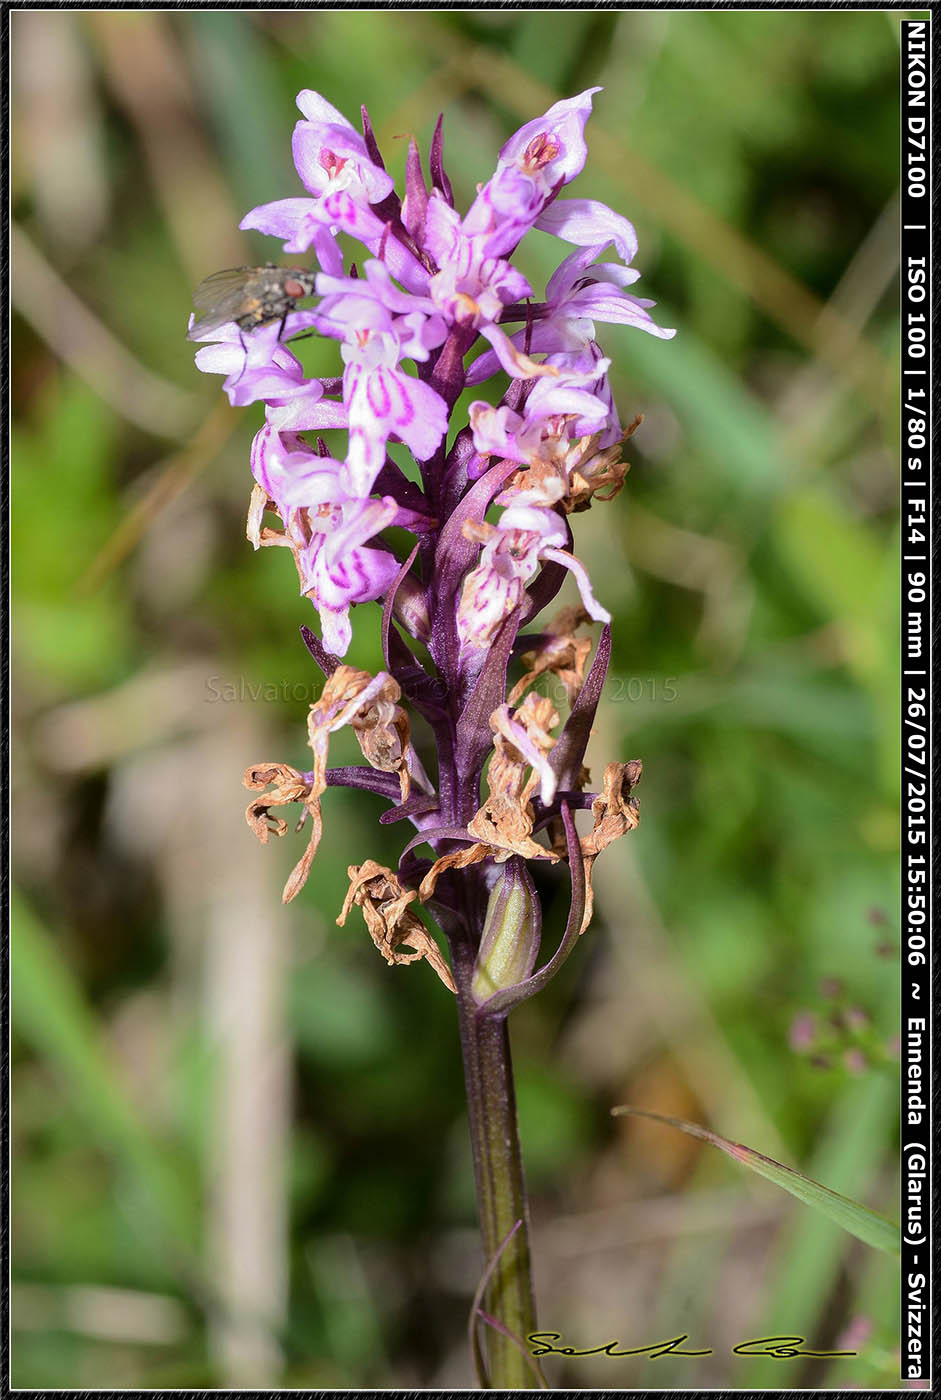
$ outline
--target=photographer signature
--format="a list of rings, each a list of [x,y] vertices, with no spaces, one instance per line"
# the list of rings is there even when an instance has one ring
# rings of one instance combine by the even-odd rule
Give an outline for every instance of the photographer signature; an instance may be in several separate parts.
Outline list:
[[[552,1353],[572,1357],[603,1355],[618,1357],[647,1355],[657,1357],[669,1354],[678,1356],[699,1357],[713,1354],[713,1349],[683,1349],[681,1344],[689,1340],[689,1334],[683,1334],[670,1339],[632,1348],[622,1348],[618,1339],[599,1346],[581,1349],[555,1345],[563,1338],[560,1332],[532,1332],[527,1339],[531,1345],[531,1353],[535,1358]],[[796,1335],[775,1335],[741,1342],[731,1348],[731,1354],[748,1357],[763,1356],[779,1359],[799,1357],[825,1358],[857,1355],[855,1351],[819,1351],[805,1347],[806,1338]]]

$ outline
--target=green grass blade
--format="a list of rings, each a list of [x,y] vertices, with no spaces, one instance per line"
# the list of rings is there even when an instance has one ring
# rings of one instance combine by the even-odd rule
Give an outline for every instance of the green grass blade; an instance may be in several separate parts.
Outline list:
[[[13,1027],[55,1070],[87,1123],[95,1143],[109,1153],[135,1187],[148,1226],[165,1238],[169,1234],[175,1252],[191,1253],[192,1243],[198,1236],[198,1219],[195,1203],[178,1171],[142,1124],[115,1071],[96,1021],[65,961],[58,954],[53,940],[15,891],[11,903],[12,952],[11,961],[11,1006]]]
[[[676,1128],[716,1147],[741,1164],[776,1184],[804,1203],[820,1211],[849,1233],[875,1248],[897,1255],[900,1251],[899,1229],[892,1221],[863,1205],[746,1146],[732,1142],[694,1123],[621,1104],[612,1110],[613,1115],[628,1115],[648,1118]]]

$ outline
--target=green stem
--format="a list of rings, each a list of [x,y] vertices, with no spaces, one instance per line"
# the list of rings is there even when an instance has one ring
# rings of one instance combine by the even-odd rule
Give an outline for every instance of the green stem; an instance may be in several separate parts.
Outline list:
[[[527,1336],[537,1329],[531,1275],[528,1210],[519,1139],[508,1031],[505,1016],[480,1016],[469,990],[472,965],[457,959],[460,1028],[480,1225],[486,1268],[504,1245],[494,1266],[486,1292],[485,1309],[528,1347]],[[532,1389],[538,1387],[537,1373],[513,1339],[482,1323],[491,1389]],[[507,1241],[517,1221],[522,1223]]]

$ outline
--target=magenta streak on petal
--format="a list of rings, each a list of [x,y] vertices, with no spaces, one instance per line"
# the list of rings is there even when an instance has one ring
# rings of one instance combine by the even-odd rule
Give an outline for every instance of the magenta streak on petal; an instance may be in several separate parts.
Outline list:
[[[414,420],[415,414],[413,404],[403,385],[399,382],[398,377],[391,377],[400,406],[393,416],[392,421],[397,431],[404,436],[404,430],[408,428]]]
[[[365,376],[365,397],[375,419],[381,422],[387,421],[391,416],[391,397],[386,376],[383,370],[379,369]]]

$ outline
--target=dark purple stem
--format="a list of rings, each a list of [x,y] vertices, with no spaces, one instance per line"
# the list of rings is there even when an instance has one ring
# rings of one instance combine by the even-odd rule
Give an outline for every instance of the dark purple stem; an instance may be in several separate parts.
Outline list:
[[[470,1135],[485,1266],[497,1257],[487,1287],[487,1309],[523,1342],[536,1328],[529,1239],[529,1219],[518,1127],[508,1030],[505,1015],[481,1015],[470,989],[481,939],[488,894],[481,865],[451,872],[442,880],[435,911],[448,937],[456,985]],[[449,480],[445,473],[447,453],[442,445],[432,471],[426,463],[420,465],[433,512],[448,523],[422,551],[423,578],[435,582],[426,592],[431,620],[430,650],[444,685],[448,718],[446,748],[442,747],[443,726],[436,726],[441,826],[465,826],[479,806],[481,766],[492,742],[488,716],[505,697],[506,670],[520,621],[520,609],[507,622],[480,675],[468,677],[456,634],[456,611],[461,578],[477,552],[460,534],[464,519],[482,520],[488,504],[510,471],[499,468],[474,485],[458,500],[451,499],[470,457],[471,441],[455,442]],[[493,1389],[527,1389],[533,1384],[530,1366],[511,1337],[491,1328],[487,1338],[488,1372]],[[451,409],[464,388],[464,358],[477,333],[454,328],[428,378]]]

